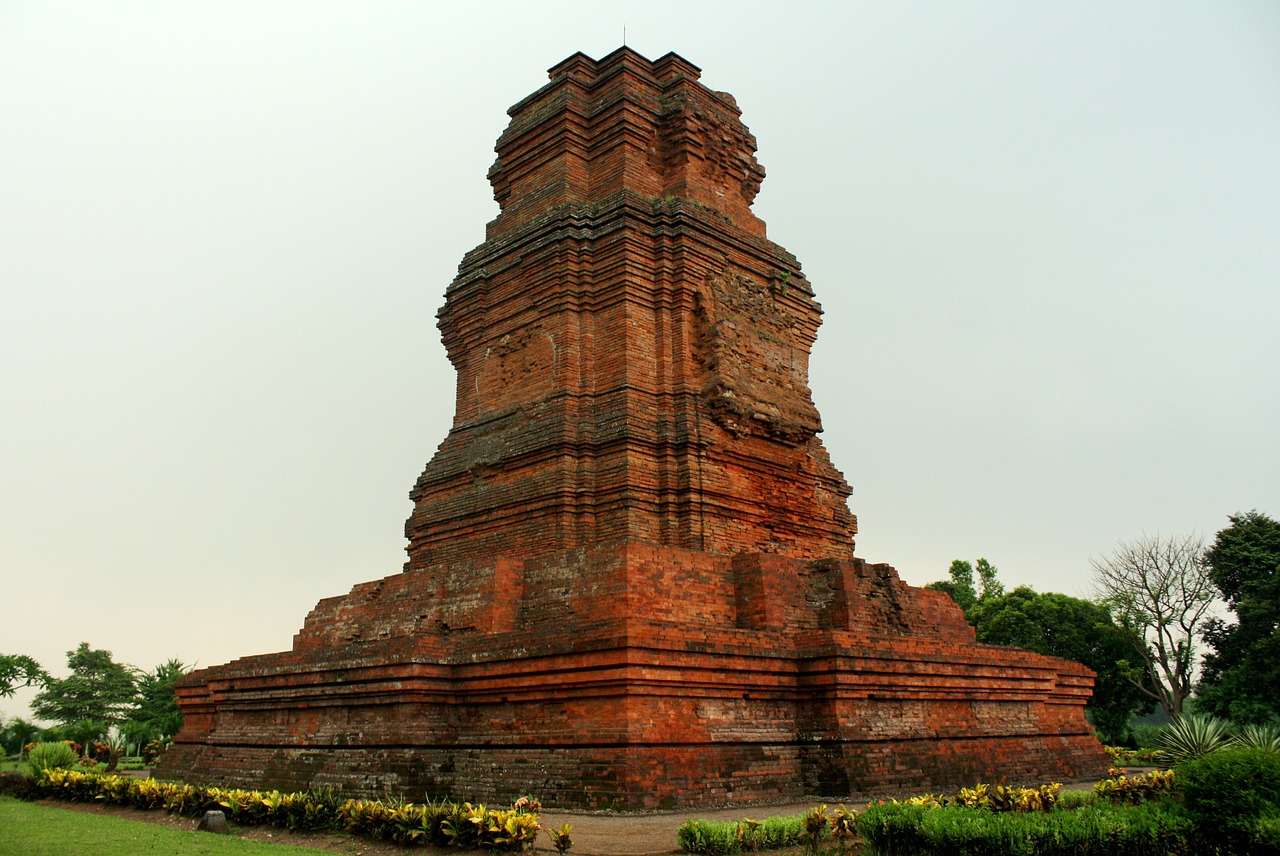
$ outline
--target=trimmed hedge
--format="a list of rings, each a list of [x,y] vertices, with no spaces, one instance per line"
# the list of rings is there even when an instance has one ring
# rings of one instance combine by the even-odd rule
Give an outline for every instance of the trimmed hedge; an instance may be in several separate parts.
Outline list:
[[[1176,772],[1185,811],[1201,831],[1204,845],[1224,848],[1224,852],[1259,854],[1280,852],[1276,845],[1277,829],[1280,824],[1280,753],[1254,748],[1220,750],[1178,765]]]
[[[677,843],[684,852],[717,856],[732,856],[743,851],[768,850],[797,846],[803,843],[805,831],[804,823],[806,814],[792,817],[777,816],[758,821],[747,819],[736,822],[722,822],[697,819],[686,820],[677,830]]]
[[[1123,853],[1127,856],[1162,856],[1191,853],[1193,823],[1169,801],[1122,807],[1099,802],[1073,809],[1031,813],[977,811],[957,805],[933,807],[892,803],[870,806],[859,816],[858,831],[864,842],[880,853],[902,856],[959,856],[963,854],[1001,854],[1005,856],[1054,856],[1085,853]]]

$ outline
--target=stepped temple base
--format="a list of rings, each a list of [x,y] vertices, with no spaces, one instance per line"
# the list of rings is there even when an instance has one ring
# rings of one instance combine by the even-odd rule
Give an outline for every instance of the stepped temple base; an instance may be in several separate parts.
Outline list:
[[[330,785],[346,796],[506,800],[528,792],[557,807],[633,810],[789,800],[902,790],[938,790],[978,781],[1037,782],[1101,775],[1109,764],[1083,715],[1094,675],[1079,664],[1008,648],[977,644],[958,607],[943,593],[906,586],[891,567],[852,560],[805,561],[767,554],[714,554],[634,541],[612,541],[525,561],[501,557],[412,571],[362,585],[316,606],[289,652],[251,657],[199,672],[178,686],[187,723],[156,773],[165,778],[292,791]]]

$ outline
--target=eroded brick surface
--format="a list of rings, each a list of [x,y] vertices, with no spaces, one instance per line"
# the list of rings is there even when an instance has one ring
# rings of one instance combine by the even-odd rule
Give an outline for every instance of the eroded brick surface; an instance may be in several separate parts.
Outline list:
[[[532,791],[556,806],[655,808],[999,781],[1073,778],[1102,772],[1107,761],[1083,716],[1093,673],[1067,661],[975,643],[972,630],[946,595],[905,586],[892,568],[853,557],[855,522],[845,503],[850,491],[824,450],[806,374],[821,311],[796,259],[769,240],[750,206],[764,174],[733,98],[700,85],[697,68],[673,54],[652,62],[625,48],[597,62],[579,54],[551,69],[551,83],[514,107],[490,175],[502,211],[448,289],[439,325],[459,382],[454,427],[415,485],[405,570],[319,602],[288,650],[199,671],[178,687],[187,723],[162,765],[161,774],[256,787],[337,787],[348,795],[504,799]]]

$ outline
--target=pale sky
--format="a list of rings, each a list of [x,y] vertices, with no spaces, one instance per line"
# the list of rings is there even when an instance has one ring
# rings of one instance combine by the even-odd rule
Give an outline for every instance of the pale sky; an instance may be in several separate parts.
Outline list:
[[[703,83],[735,95],[768,175],[755,205],[773,239],[797,255],[826,312],[810,370],[831,456],[852,486],[860,557],[892,564],[915,585],[944,577],[952,558],[990,558],[1007,584],[1087,595],[1091,558],[1143,533],[1215,533],[1235,511],[1280,512],[1280,10],[1276,2],[838,3],[15,2],[0,0],[0,572],[3,576],[0,652],[28,654],[59,675],[80,640],[147,669],[171,657],[205,666],[286,648],[316,601],[401,569],[409,490],[451,423],[454,379],[434,326],[446,285],[497,210],[485,176],[509,106],[546,83],[546,69],[577,50],[599,58],[626,42],[652,59],[673,50],[703,68]],[[26,694],[0,703],[0,715],[25,714]]]

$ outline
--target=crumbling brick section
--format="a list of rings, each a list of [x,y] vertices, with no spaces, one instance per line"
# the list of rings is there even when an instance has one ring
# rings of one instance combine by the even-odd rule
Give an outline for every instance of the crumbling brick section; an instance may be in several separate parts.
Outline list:
[[[1094,676],[1079,664],[980,644],[949,597],[903,585],[893,568],[856,559],[848,487],[820,443],[821,422],[808,386],[808,362],[821,311],[795,257],[771,242],[750,207],[764,175],[733,97],[701,85],[698,68],[673,53],[653,62],[624,47],[598,62],[578,53],[551,69],[551,83],[513,107],[490,176],[501,211],[449,287],[438,323],[459,383],[453,428],[413,488],[405,570],[318,603],[289,650],[202,670],[178,685],[186,724],[161,765],[161,775],[258,787],[336,787],[347,795],[500,800],[531,792],[558,806],[636,809],[819,797],[973,782],[1066,779],[1102,772],[1107,761],[1082,714]]]

